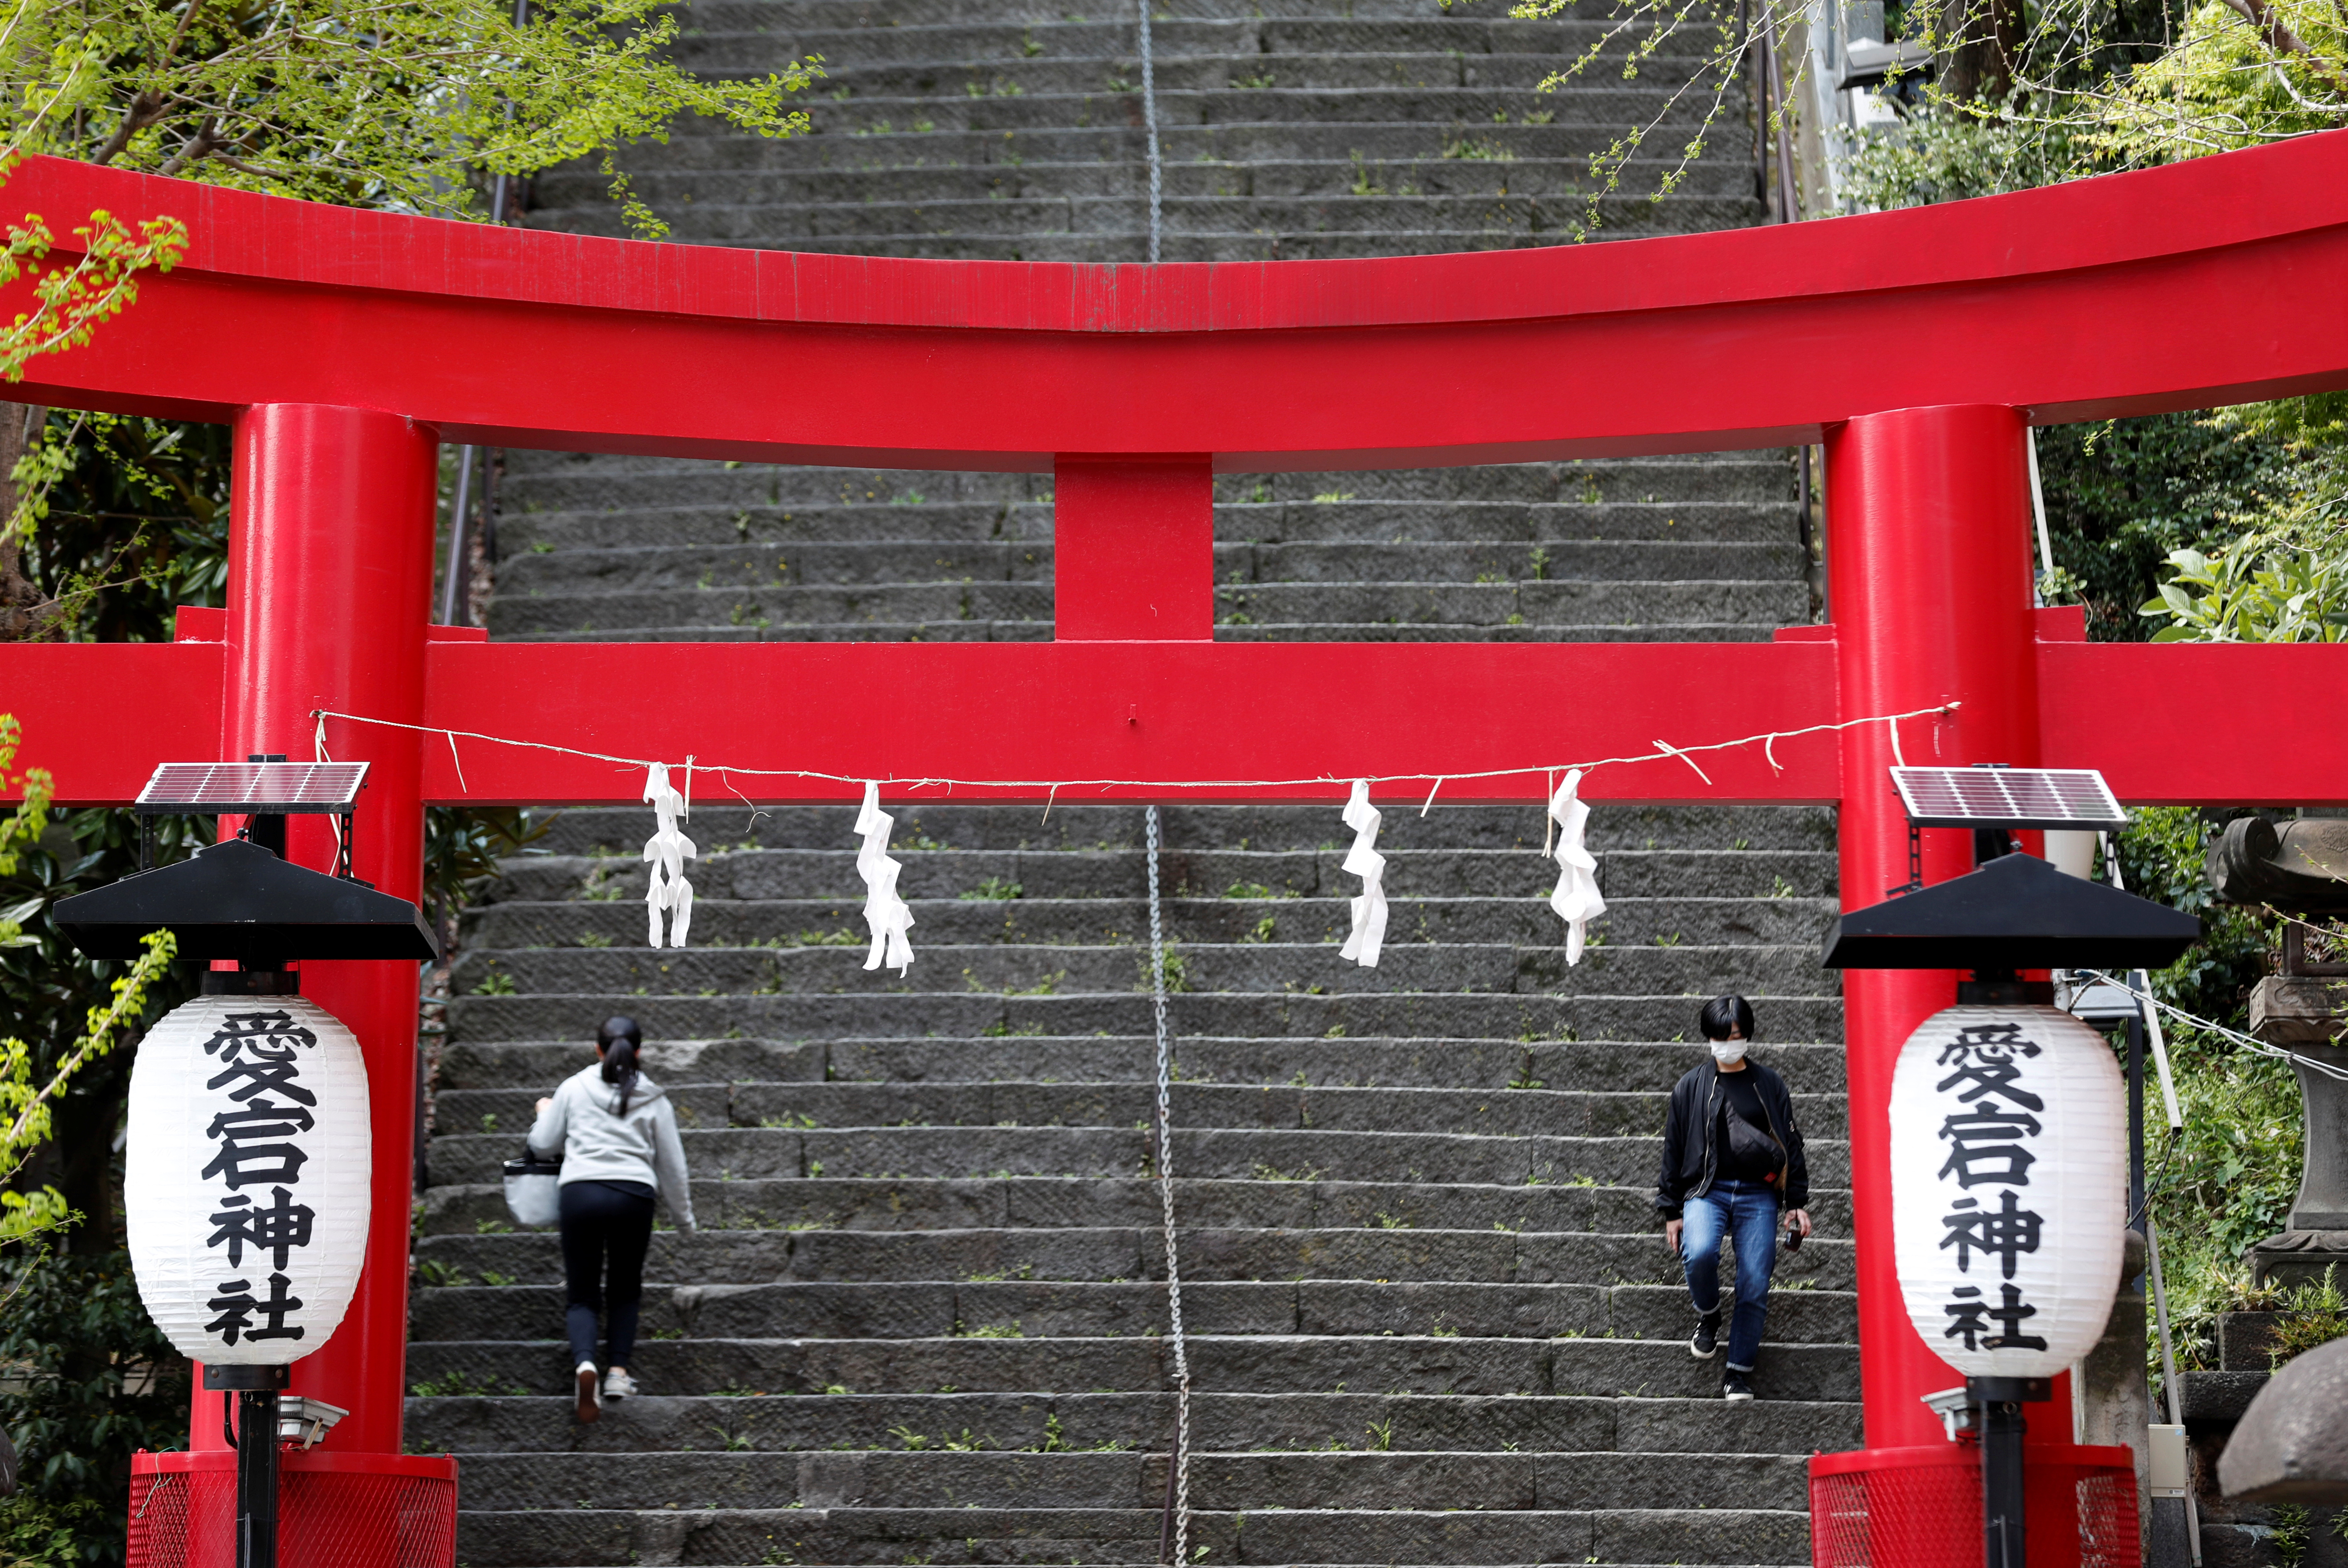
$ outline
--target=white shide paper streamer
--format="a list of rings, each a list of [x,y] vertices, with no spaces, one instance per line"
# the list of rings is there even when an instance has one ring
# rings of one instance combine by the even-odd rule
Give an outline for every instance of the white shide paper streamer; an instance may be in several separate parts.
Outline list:
[[[1567,924],[1566,959],[1570,966],[1578,965],[1585,946],[1587,923],[1604,913],[1606,906],[1595,879],[1596,860],[1584,846],[1584,831],[1591,809],[1577,798],[1582,769],[1570,769],[1549,803],[1549,814],[1556,825],[1558,836],[1555,856],[1561,867],[1561,877],[1550,901],[1551,908]]]
[[[1351,931],[1339,956],[1367,967],[1376,967],[1388,920],[1388,904],[1381,884],[1386,859],[1374,848],[1383,815],[1369,803],[1367,780],[1355,780],[1342,818],[1356,832],[1355,840],[1341,866],[1344,872],[1363,878],[1363,892],[1351,900]]]
[[[684,874],[684,860],[698,857],[695,844],[679,830],[678,822],[685,809],[684,799],[669,780],[666,766],[656,762],[650,765],[643,798],[655,808],[656,830],[644,847],[642,859],[652,865],[646,893],[649,945],[656,949],[664,946],[663,911],[670,912],[667,945],[680,949],[685,947],[691,921],[693,889]]]
[[[877,783],[868,781],[855,830],[862,837],[857,858],[858,872],[869,889],[864,913],[871,933],[871,944],[863,968],[873,971],[886,964],[902,974],[914,959],[905,933],[914,922],[911,910],[896,891],[901,864],[886,854],[894,817],[880,810]]]

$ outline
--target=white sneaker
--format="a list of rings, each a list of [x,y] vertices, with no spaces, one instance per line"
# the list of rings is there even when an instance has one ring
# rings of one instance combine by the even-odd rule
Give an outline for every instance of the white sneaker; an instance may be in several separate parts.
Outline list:
[[[576,1418],[581,1424],[592,1424],[600,1419],[602,1403],[597,1369],[592,1360],[582,1360],[576,1368],[575,1380],[577,1392]]]
[[[613,1368],[605,1375],[602,1395],[606,1401],[617,1401],[635,1395],[638,1391],[636,1383],[625,1368]]]

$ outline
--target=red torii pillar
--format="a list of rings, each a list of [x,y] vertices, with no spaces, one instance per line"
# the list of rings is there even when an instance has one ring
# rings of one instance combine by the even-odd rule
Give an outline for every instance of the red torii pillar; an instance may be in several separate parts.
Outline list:
[[[421,721],[438,492],[438,435],[401,417],[370,410],[308,405],[263,405],[245,408],[235,421],[221,751],[232,759],[258,753],[308,758],[314,744],[309,712],[324,707]],[[303,964],[303,992],[354,1030],[366,1060],[375,1169],[366,1257],[346,1318],[329,1339],[294,1364],[289,1393],[317,1398],[351,1412],[327,1438],[328,1452],[394,1455],[402,1453],[408,1259],[418,996],[416,968],[409,963],[348,961]],[[354,873],[388,893],[420,900],[423,840],[421,736],[374,726],[340,745],[338,758],[372,765],[354,820]],[[333,871],[337,849],[331,818],[296,815],[286,819],[288,859],[319,871]],[[222,1394],[205,1392],[197,1375],[190,1447],[200,1452],[225,1449]]]
[[[1907,409],[1859,417],[1827,432],[1827,554],[1842,711],[1846,716],[1907,711],[1948,701],[1962,705],[1942,721],[1912,726],[1915,763],[2038,765],[2041,720],[2033,594],[2032,520],[2024,448],[2029,430],[2014,408],[1973,405]],[[1958,972],[1851,970],[1843,975],[1853,1217],[1867,1440],[1871,1449],[1939,1441],[1941,1424],[1920,1398],[1963,1381],[1915,1332],[1899,1283],[1893,1249],[1888,1106],[1900,1047],[1921,1022],[1955,1002]],[[1846,911],[1877,903],[1909,880],[1907,820],[1888,779],[1895,745],[1889,727],[1863,726],[1840,732],[1844,794],[1838,824],[1839,903]],[[1932,883],[1972,869],[1969,832],[1934,829],[1922,833],[1923,878]],[[2056,1378],[2054,1402],[2030,1410],[2033,1440],[2071,1441],[2069,1377]]]

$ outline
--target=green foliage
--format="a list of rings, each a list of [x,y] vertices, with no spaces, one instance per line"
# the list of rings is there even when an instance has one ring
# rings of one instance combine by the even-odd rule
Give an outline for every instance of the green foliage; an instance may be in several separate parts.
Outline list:
[[[2191,548],[2174,552],[2167,558],[2176,573],[2138,612],[2146,616],[2165,616],[2170,623],[2154,634],[2153,641],[2278,642],[2335,642],[2348,635],[2348,562],[2335,551],[2304,547],[2263,532],[2246,535],[2230,548],[2209,556]]]
[[[98,1498],[86,1496],[57,1502],[26,1492],[0,1500],[0,1568],[73,1568],[83,1560],[79,1542],[106,1532],[105,1514],[108,1511]]]
[[[821,74],[817,61],[793,61],[766,77],[704,79],[669,58],[679,23],[657,0],[539,0],[519,26],[505,0],[290,0],[205,6],[133,0],[9,0],[0,51],[15,149],[306,199],[456,217],[473,215],[481,172],[521,175],[600,155],[639,233],[661,233],[660,222],[629,196],[613,160],[632,141],[664,139],[677,119],[696,116],[766,137],[788,137],[808,124],[788,100]]]
[[[77,1217],[67,1196],[47,1182],[25,1191],[19,1178],[33,1152],[50,1140],[60,1104],[143,1016],[152,991],[170,989],[174,939],[160,931],[145,938],[147,951],[129,966],[83,965],[85,987],[58,991],[49,972],[62,944],[42,912],[98,857],[82,855],[68,824],[50,821],[50,775],[36,768],[10,775],[22,731],[13,715],[0,714],[0,782],[22,791],[22,800],[0,825],[0,998],[17,1005],[13,1022],[33,1038],[0,1037],[0,1243],[17,1243],[69,1223]],[[72,1002],[90,994],[105,997],[74,1018]],[[57,880],[61,860],[71,861],[63,888]]]
[[[189,1366],[154,1327],[139,1304],[127,1254],[118,1252],[94,1256],[45,1256],[38,1248],[0,1264],[0,1284],[12,1297],[0,1320],[0,1363],[29,1371],[23,1392],[0,1393],[0,1422],[12,1433],[24,1460],[19,1500],[0,1506],[0,1544],[57,1568],[122,1563],[129,1457],[135,1449],[183,1447],[190,1390]],[[86,1499],[99,1502],[95,1514],[75,1506]]]
[[[36,213],[7,224],[5,248],[0,248],[0,287],[31,280],[34,303],[0,328],[0,379],[20,381],[30,360],[87,345],[98,326],[137,302],[139,274],[149,270],[168,272],[184,253],[190,238],[184,222],[168,216],[142,220],[134,230],[102,209],[72,231],[75,242],[66,248],[70,260],[49,261],[57,241],[46,222]],[[21,144],[0,152],[0,180],[16,161]],[[22,5],[6,7],[13,19]],[[5,33],[0,33],[0,50],[5,47]]]
[[[57,409],[35,429],[17,483],[24,521],[20,566],[29,591],[18,594],[16,640],[168,641],[175,605],[222,605],[226,581],[230,445],[227,427]]]
[[[524,808],[432,807],[427,810],[425,860],[426,896],[437,913],[445,920],[468,903],[474,884],[499,874],[500,859],[548,852],[538,843],[549,833],[561,814]]]

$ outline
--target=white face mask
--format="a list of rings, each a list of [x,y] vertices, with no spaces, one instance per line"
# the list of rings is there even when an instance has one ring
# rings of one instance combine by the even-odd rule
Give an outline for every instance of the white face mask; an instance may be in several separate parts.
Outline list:
[[[1709,1041],[1711,1052],[1721,1068],[1728,1068],[1742,1060],[1746,1055],[1746,1043],[1738,1040]]]

